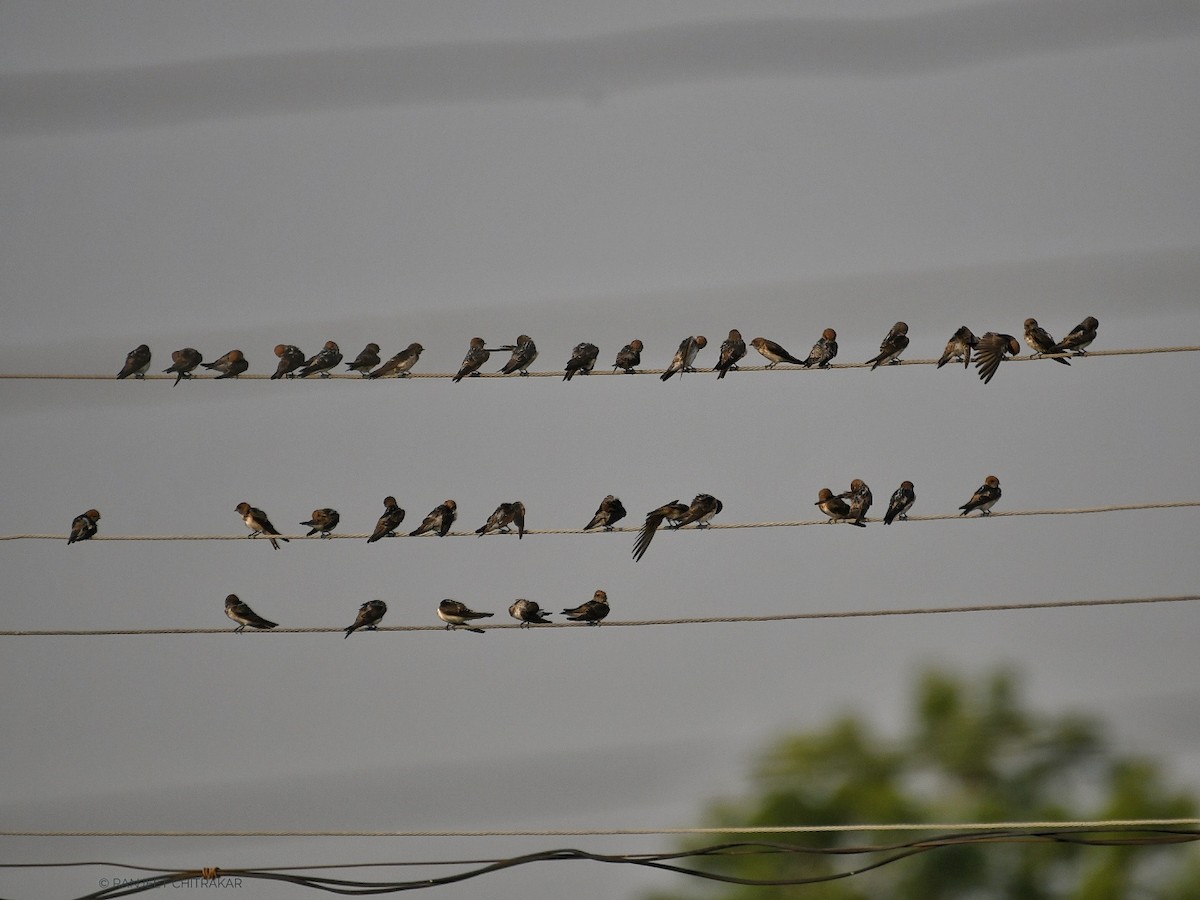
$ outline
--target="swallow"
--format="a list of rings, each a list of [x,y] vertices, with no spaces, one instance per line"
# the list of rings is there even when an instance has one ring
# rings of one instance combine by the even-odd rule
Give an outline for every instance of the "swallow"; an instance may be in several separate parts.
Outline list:
[[[564,380],[569,381],[575,374],[590,375],[598,357],[598,347],[593,344],[584,342],[577,345],[574,349],[571,358],[566,362]]]
[[[123,367],[117,375],[117,379],[124,379],[132,375],[139,380],[143,379],[151,361],[151,352],[147,344],[142,344],[128,353]]]
[[[596,512],[584,529],[586,531],[600,526],[606,531],[611,531],[614,525],[626,516],[626,511],[619,499],[613,495],[607,495],[601,502]]]
[[[527,628],[533,624],[551,624],[550,620],[545,618],[549,611],[542,610],[537,602],[525,599],[517,599],[509,608],[510,615],[521,622],[521,628]]]
[[[592,599],[572,609],[565,609],[561,612],[571,621],[586,622],[590,625],[598,626],[609,613],[610,609],[606,592],[602,590],[597,590]]]
[[[383,600],[375,599],[361,605],[358,612],[354,623],[345,629],[345,637],[348,638],[351,633],[361,628],[372,631],[376,630],[379,623],[387,611],[387,607]]]
[[[476,633],[485,633],[484,629],[470,626],[469,621],[493,616],[495,614],[488,612],[475,612],[461,602],[451,599],[445,599],[440,602],[437,612],[438,618],[447,623],[446,630],[455,630],[460,626],[465,626],[467,630]]]
[[[834,523],[842,521],[847,521],[856,526],[865,528],[866,524],[856,521],[853,517],[850,505],[842,498],[834,495],[830,489],[822,488],[819,493],[819,500],[815,503],[829,518],[829,522]]]
[[[322,539],[331,537],[330,532],[340,523],[340,515],[337,510],[330,508],[321,508],[313,511],[311,519],[300,523],[311,528],[306,537],[310,537],[319,533]]]
[[[239,625],[234,632],[243,632],[247,626],[258,629],[272,629],[278,627],[278,623],[267,620],[257,614],[235,594],[229,594],[225,600],[225,615]]]
[[[306,361],[304,366],[297,374],[301,379],[317,372],[321,378],[328,378],[331,370],[341,362],[343,357],[336,342],[330,340],[325,343],[323,349]]]
[[[822,335],[812,347],[807,357],[801,364],[807,368],[815,364],[819,368],[828,368],[832,360],[837,355],[838,347],[836,340],[837,334],[833,328],[825,328]]]
[[[275,550],[280,549],[276,537],[285,542],[289,542],[288,538],[282,537],[278,531],[269,520],[267,515],[264,511],[250,506],[247,502],[243,501],[236,506],[236,511],[250,530],[248,537],[254,538],[262,534],[270,535],[270,543]]]
[[[1062,340],[1053,347],[1054,352],[1072,352],[1077,356],[1087,356],[1086,349],[1096,338],[1098,326],[1098,320],[1090,315],[1078,325]]]
[[[633,557],[634,561],[639,561],[645,553],[657,530],[664,521],[672,522],[674,528],[689,514],[690,506],[681,503],[677,500],[674,500],[646,514],[644,525],[640,530],[634,544]]]
[[[511,351],[512,355],[508,362],[498,371],[502,374],[511,374],[515,372],[523,376],[528,376],[528,366],[534,362],[538,354],[536,346],[532,339],[527,335],[518,335],[515,345],[503,345],[500,349]]]
[[[480,367],[487,361],[491,352],[485,348],[485,340],[480,337],[473,337],[470,342],[470,347],[457,374],[453,377],[452,382],[457,382],[468,376],[478,376]]]
[[[634,339],[620,350],[617,355],[613,367],[614,374],[617,369],[623,369],[626,374],[636,374],[636,367],[641,363],[641,353],[643,349],[643,344],[639,339]]]
[[[866,514],[873,502],[873,497],[869,487],[860,479],[852,479],[849,491],[839,494],[837,498],[849,500],[850,511],[856,525],[864,522]]]
[[[413,342],[408,347],[391,358],[381,367],[367,375],[371,379],[390,376],[401,377],[408,377],[409,370],[415,365],[424,349],[420,343]]]
[[[979,340],[967,326],[960,326],[948,341],[942,355],[937,363],[936,368],[940,368],[949,362],[957,360],[962,360],[965,368],[970,365],[971,353],[978,345]]]
[[[393,496],[389,496],[384,499],[385,512],[378,520],[374,530],[367,540],[368,543],[374,542],[385,536],[390,537],[396,537],[395,530],[403,520],[405,516],[405,510],[399,507],[396,500]]]
[[[804,361],[800,360],[793,356],[779,344],[762,337],[756,337],[750,343],[759,353],[769,361],[766,368],[773,368],[781,362],[786,362],[801,366],[805,365]]]
[[[234,349],[225,354],[212,363],[202,363],[204,368],[220,372],[216,379],[235,378],[248,369],[248,362],[240,350]]]
[[[486,523],[474,532],[480,536],[492,532],[503,534],[508,534],[511,530],[509,526],[515,524],[518,530],[519,538],[523,538],[525,515],[525,507],[521,501],[501,503],[489,518]]]
[[[903,521],[908,519],[907,514],[915,502],[915,496],[913,482],[905,480],[891,496],[888,508],[884,518],[884,523],[890,525],[896,518]]]
[[[676,520],[675,527],[677,529],[693,523],[700,528],[706,528],[713,517],[722,511],[723,505],[721,501],[709,494],[702,493],[696,495],[684,516]]]
[[[718,380],[723,379],[729,370],[738,370],[737,362],[743,358],[747,352],[746,345],[739,330],[731,329],[728,338],[720,345],[718,361],[713,370],[718,372]]]
[[[457,506],[454,500],[448,499],[431,511],[425,518],[418,528],[409,533],[411,537],[434,531],[440,536],[446,536],[457,516]]]
[[[707,339],[702,334],[685,338],[680,344],[670,364],[661,376],[661,380],[666,381],[677,372],[684,373],[696,371],[692,365],[699,350],[707,346]]]
[[[191,378],[191,373],[202,361],[202,356],[195,348],[186,347],[172,352],[172,365],[163,371],[167,373],[176,373],[177,377],[174,383],[176,386],[182,378]]]
[[[989,383],[996,372],[1006,352],[1013,356],[1020,355],[1020,343],[1011,335],[1001,333],[987,332],[977,341],[975,365],[979,371],[979,377],[985,384]]]
[[[306,357],[302,350],[294,345],[279,344],[275,346],[274,353],[280,359],[276,371],[270,376],[272,380],[295,377],[294,372],[305,363]]]
[[[1000,499],[1001,493],[998,477],[990,475],[985,478],[984,484],[979,487],[968,502],[962,506],[960,516],[964,516],[975,510],[979,510],[982,516],[989,516],[991,508]]]
[[[1038,357],[1055,351],[1057,343],[1044,329],[1040,327],[1036,319],[1028,317],[1024,322],[1024,338],[1027,344],[1035,351],[1034,356]],[[1069,360],[1062,357],[1053,357],[1055,361],[1070,366]]]
[[[368,372],[380,364],[379,345],[373,342],[366,345],[353,362],[347,363],[347,371],[357,371],[364,377],[368,377]]]
[[[897,365],[901,363],[897,356],[909,345],[909,339],[907,335],[908,325],[904,321],[899,321],[894,324],[880,344],[880,353],[872,359],[867,361],[871,366],[872,371],[881,365],[887,364],[892,365]]]
[[[73,519],[71,528],[68,538],[68,545],[94,537],[98,530],[97,522],[102,518],[97,509],[90,509]]]

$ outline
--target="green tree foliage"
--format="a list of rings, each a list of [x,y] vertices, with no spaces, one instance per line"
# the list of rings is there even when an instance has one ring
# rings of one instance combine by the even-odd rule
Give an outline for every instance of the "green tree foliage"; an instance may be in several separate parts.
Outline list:
[[[1167,788],[1157,765],[1145,759],[1116,756],[1106,744],[1098,721],[1078,714],[1044,716],[1024,707],[1015,676],[1005,670],[972,681],[934,670],[919,677],[908,732],[896,739],[881,736],[859,717],[846,715],[818,731],[782,737],[766,749],[752,775],[752,795],[713,803],[706,818],[711,827],[1094,820],[1192,817],[1197,806],[1191,795]],[[722,900],[760,900],[764,897],[815,900],[865,900],[882,897],[917,900],[1117,900],[1200,897],[1200,860],[1193,844],[1158,847],[1098,847],[1045,843],[995,843],[937,849],[849,878],[812,885],[768,888],[719,885],[689,880],[686,894],[655,895],[655,900],[678,900],[686,896]],[[808,878],[856,869],[880,857],[787,854],[742,855],[704,860],[699,868],[756,880]],[[769,836],[766,840],[823,848],[884,844],[905,838],[892,832]],[[728,834],[689,841],[688,847],[748,840],[746,835]]]

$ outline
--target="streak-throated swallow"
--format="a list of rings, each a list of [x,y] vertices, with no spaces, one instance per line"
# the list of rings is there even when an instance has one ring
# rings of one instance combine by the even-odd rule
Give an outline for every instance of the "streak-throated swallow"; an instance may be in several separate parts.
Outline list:
[[[801,364],[807,368],[815,365],[819,368],[828,368],[832,360],[836,357],[838,350],[836,331],[832,328],[825,328],[822,335],[812,347],[807,357]]]
[[[414,341],[406,348],[391,358],[382,366],[368,375],[371,379],[391,376],[400,377],[407,377],[409,372],[418,360],[424,349],[420,343]]]
[[[1087,356],[1086,348],[1090,346],[1097,336],[1098,322],[1096,318],[1088,316],[1054,347],[1054,352],[1071,352],[1077,356]]]
[[[585,527],[584,531],[599,527],[607,531],[611,531],[616,523],[626,516],[626,510],[618,498],[610,494],[603,499],[591,520]]]
[[[232,620],[238,623],[238,627],[233,631],[242,633],[247,626],[257,629],[272,629],[278,626],[278,623],[267,620],[257,614],[235,594],[229,594],[225,600],[225,614]]]
[[[658,528],[666,521],[677,525],[688,515],[690,508],[687,504],[682,504],[677,499],[647,513],[643,527],[640,529],[634,545],[633,554],[634,561],[639,561],[644,555]]]
[[[494,616],[492,612],[480,612],[474,611],[459,601],[451,599],[445,599],[440,602],[437,612],[438,618],[447,623],[446,630],[455,630],[461,626],[474,633],[485,633],[484,629],[471,626],[470,621]]]
[[[915,496],[913,482],[904,480],[890,498],[888,509],[884,518],[884,523],[890,525],[895,519],[907,520],[909,511],[915,502]]]
[[[737,369],[737,363],[746,355],[746,345],[739,330],[732,328],[726,340],[722,342],[719,352],[719,359],[713,370],[718,372],[718,380],[723,379],[728,371]]]
[[[863,523],[867,513],[873,502],[873,496],[869,488],[863,480],[857,478],[852,480],[849,490],[838,495],[839,499],[845,499],[849,502],[851,517],[855,524]]]
[[[897,357],[909,345],[908,326],[904,321],[899,321],[894,324],[880,344],[880,353],[869,361],[872,371],[881,365],[888,364],[895,365],[901,362]]]
[[[487,361],[490,355],[490,351],[486,349],[484,339],[480,337],[475,337],[470,340],[469,349],[458,372],[451,381],[457,382],[468,376],[478,376],[480,367]]]
[[[321,508],[313,511],[311,519],[300,523],[311,528],[306,537],[310,537],[319,533],[322,539],[331,537],[330,532],[340,523],[340,515],[337,510],[330,508]]]
[[[971,353],[977,346],[979,340],[967,326],[960,326],[951,337],[947,343],[943,353],[935,367],[940,368],[949,362],[962,359],[965,369],[969,364],[971,359]]]
[[[247,502],[243,501],[236,506],[236,511],[242,518],[245,524],[250,530],[248,537],[254,538],[262,534],[268,535],[273,548],[277,550],[279,546],[276,537],[288,543],[289,539],[281,536],[279,531],[275,528],[264,511],[250,506]]]
[[[373,532],[367,539],[368,543],[374,542],[384,537],[396,537],[395,529],[402,523],[406,511],[399,507],[396,500],[393,496],[387,496],[383,501],[385,508],[384,512],[378,520]]]
[[[1024,322],[1024,337],[1027,344],[1035,351],[1034,356],[1038,357],[1048,353],[1056,352],[1057,343],[1044,328],[1042,328],[1034,318],[1027,318]],[[1062,357],[1051,357],[1057,362],[1069,366],[1069,360]]]
[[[328,378],[331,370],[341,362],[343,357],[336,342],[331,340],[326,342],[322,350],[306,361],[305,366],[296,374],[302,378],[315,373],[322,378]]]
[[[376,630],[379,623],[387,611],[387,607],[383,600],[375,599],[361,605],[353,624],[345,629],[345,637],[348,638],[350,634],[359,629]]]
[[[294,371],[304,364],[306,357],[302,350],[294,345],[278,344],[274,349],[275,355],[280,359],[276,370],[271,376],[271,380],[277,380],[285,377],[294,378]]]
[[[521,598],[516,600],[509,608],[510,615],[521,622],[521,627],[526,628],[533,624],[551,624],[550,620],[545,617],[549,611],[542,610],[537,602]]]
[[[187,347],[172,352],[172,365],[163,371],[167,373],[176,373],[177,377],[174,383],[176,386],[182,378],[191,378],[192,371],[202,363],[202,355],[194,348]]]
[[[990,475],[985,478],[984,484],[979,487],[968,502],[962,506],[960,516],[965,516],[972,511],[979,510],[982,516],[988,516],[992,507],[1000,499],[1001,493],[1000,484],[997,476]]]
[[[612,370],[621,369],[627,374],[636,374],[636,368],[641,362],[641,353],[643,349],[643,343],[635,338],[618,352]]]
[[[369,372],[380,364],[380,348],[378,344],[370,341],[352,362],[347,363],[347,371],[358,371],[363,377],[367,377]]]
[[[865,528],[865,524],[854,519],[850,505],[840,497],[834,495],[830,489],[822,488],[819,492],[819,499],[815,504],[828,516],[830,523],[846,521],[853,525]]]
[[[117,379],[125,379],[132,375],[138,379],[143,379],[151,361],[151,351],[147,344],[141,344],[127,354],[125,364],[117,375]]]
[[[706,336],[696,335],[685,338],[680,344],[670,364],[660,377],[662,381],[667,381],[673,374],[681,373],[694,372],[693,362],[700,349],[706,348],[707,342]]]
[[[446,536],[457,516],[457,506],[455,500],[449,499],[433,509],[425,518],[420,526],[411,532],[409,536],[415,536],[430,532],[435,532],[440,536]]]
[[[511,357],[499,371],[502,374],[511,374],[515,372],[523,376],[528,376],[528,367],[536,360],[538,353],[535,343],[528,335],[523,334],[518,336],[515,345],[504,345],[498,349],[511,350]]]
[[[225,354],[213,362],[202,364],[204,368],[220,372],[216,379],[235,378],[248,369],[248,362],[240,350],[234,349]]]
[[[566,362],[564,380],[569,381],[576,374],[588,375],[592,372],[598,356],[598,347],[592,343],[583,342],[576,345],[572,352],[572,357]]]
[[[68,538],[68,545],[76,542],[90,539],[98,532],[97,524],[101,517],[98,509],[90,509],[73,519]]]
[[[600,625],[601,621],[609,614],[610,610],[607,594],[602,590],[596,590],[592,599],[572,609],[563,609],[563,613],[569,621],[586,622],[590,625]]]
[[[1016,357],[1020,352],[1020,345],[1016,338],[1011,335],[1001,333],[987,332],[977,341],[975,365],[979,372],[979,377],[985,384],[990,383],[1006,353]]]
[[[767,368],[773,368],[781,362],[785,362],[802,366],[806,363],[793,356],[784,348],[780,344],[762,337],[756,337],[750,343],[760,354],[768,360]]]
[[[517,525],[519,539],[523,538],[525,517],[525,508],[522,502],[518,501],[501,503],[492,514],[484,525],[477,529],[475,533],[480,536],[492,532],[504,534],[510,533],[510,525]]]

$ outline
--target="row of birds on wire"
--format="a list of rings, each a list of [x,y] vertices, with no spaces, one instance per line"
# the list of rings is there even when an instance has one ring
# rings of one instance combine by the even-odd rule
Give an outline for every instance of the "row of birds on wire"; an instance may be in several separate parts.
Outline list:
[[[677,529],[692,525],[704,529],[723,509],[723,503],[711,494],[699,493],[689,504],[674,500],[647,513],[634,545],[633,558],[640,561],[660,526]],[[873,504],[872,490],[862,479],[854,478],[847,491],[836,494],[829,488],[821,488],[815,505],[828,517],[829,523],[845,523],[864,528],[868,522],[867,514]],[[519,539],[524,537],[526,508],[522,501],[502,502],[475,533],[480,536],[491,533],[508,534],[515,528]],[[279,550],[279,541],[290,542],[274,525],[266,512],[244,501],[237,504],[235,510],[249,530],[248,538],[266,536],[274,549]],[[448,499],[430,511],[419,526],[408,533],[411,538],[426,534],[447,535],[457,518],[457,502]],[[962,516],[977,511],[986,517],[1001,496],[999,478],[990,474],[968,501],[959,508]],[[384,510],[366,541],[372,543],[386,537],[395,537],[406,514],[392,495],[384,498]],[[584,531],[600,528],[609,531],[628,514],[619,497],[610,494],[603,499]],[[888,525],[898,520],[904,521],[916,500],[913,482],[906,480],[892,494],[882,521]],[[310,519],[299,523],[311,529],[304,537],[328,538],[341,521],[339,511],[331,508],[314,509]],[[97,534],[101,513],[94,508],[74,517],[67,544],[90,539]]]
[[[1018,356],[1021,345],[1013,335],[988,331],[980,338],[964,325],[951,336],[936,367],[960,360],[966,369],[974,358],[982,382],[989,383],[1006,355]],[[524,333],[512,344],[488,348],[483,338],[474,337],[453,382],[480,375],[492,352],[506,351],[512,354],[496,374],[525,376],[538,356],[537,344]],[[310,357],[295,345],[278,344],[273,351],[280,361],[270,379],[329,377],[344,358],[335,341],[328,341],[318,353]],[[1085,355],[1096,336],[1099,321],[1090,315],[1058,342],[1032,318],[1024,320],[1024,339],[1037,356],[1049,354]],[[778,343],[759,336],[749,342],[767,361],[766,369],[783,363],[806,368],[828,368],[838,353],[837,331],[826,327],[805,358],[796,357]],[[388,360],[382,361],[379,344],[369,343],[353,361],[345,363],[349,372],[359,372],[364,378],[407,377],[426,348],[415,341]],[[187,346],[171,353],[172,365],[162,371],[176,375],[175,385],[201,367],[217,372],[217,379],[234,378],[247,371],[250,365],[241,350],[234,349],[212,362],[204,362],[201,352]],[[909,347],[908,323],[896,321],[880,344],[880,353],[866,362],[873,370],[879,366],[901,364],[900,354]],[[692,335],[684,338],[661,377],[664,382],[676,374],[695,372],[695,359],[708,342],[704,335]],[[718,359],[712,369],[720,380],[746,356],[748,346],[738,329],[733,329],[720,347]],[[600,352],[595,344],[584,342],[577,344],[564,368],[564,381],[593,372]],[[144,343],[131,351],[116,378],[143,378],[150,366],[152,353]],[[611,369],[636,375],[644,344],[635,338],[617,353]],[[1067,356],[1057,355],[1054,361],[1070,366]]]

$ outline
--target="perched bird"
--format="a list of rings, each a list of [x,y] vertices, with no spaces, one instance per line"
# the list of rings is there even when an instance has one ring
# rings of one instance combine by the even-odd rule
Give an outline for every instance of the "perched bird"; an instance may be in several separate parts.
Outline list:
[[[774,368],[780,361],[802,366],[806,363],[793,356],[779,344],[762,337],[756,337],[750,343],[759,353],[769,361],[766,368]]]
[[[518,530],[519,538],[523,538],[525,513],[525,507],[521,501],[501,503],[488,519],[486,523],[474,532],[480,536],[493,532],[507,535],[511,530],[509,526],[515,524]]]
[[[425,518],[418,528],[409,533],[411,537],[434,531],[440,536],[446,536],[457,516],[456,510],[457,506],[454,500],[448,499],[431,511]]]
[[[592,372],[598,356],[598,347],[592,343],[583,342],[575,346],[570,359],[566,362],[564,380],[569,381],[576,374],[588,375]]]
[[[854,519],[850,505],[840,497],[834,495],[830,489],[822,488],[819,493],[819,499],[815,504],[828,516],[830,523],[842,521],[847,521],[856,526],[866,528],[865,524]]]
[[[254,538],[262,534],[270,535],[270,543],[275,550],[280,549],[276,537],[285,542],[289,542],[288,538],[282,537],[278,531],[269,520],[267,514],[262,510],[250,506],[247,502],[243,501],[236,506],[236,511],[250,530],[248,537]]]
[[[351,633],[361,628],[372,631],[376,630],[379,623],[387,611],[387,607],[383,600],[377,599],[368,601],[360,606],[354,623],[345,629],[345,637],[348,638]]]
[[[387,496],[384,500],[385,511],[378,520],[374,530],[367,540],[368,543],[374,542],[383,537],[396,537],[395,530],[402,522],[405,516],[405,510],[399,507],[396,500],[393,496]]]
[[[510,615],[521,622],[521,627],[526,628],[533,624],[550,624],[550,620],[545,617],[549,611],[542,610],[537,602],[525,599],[517,599],[509,608]]]
[[[1054,352],[1072,352],[1077,356],[1087,356],[1086,349],[1097,337],[1098,322],[1096,318],[1089,316],[1073,329],[1064,339],[1057,343],[1053,349]]]
[[[177,377],[174,383],[176,386],[182,378],[190,378],[192,371],[202,363],[202,356],[195,348],[186,347],[172,352],[172,365],[163,371],[167,373],[176,373]]]
[[[660,525],[665,521],[673,523],[675,528],[689,514],[690,506],[681,503],[677,500],[674,500],[646,514],[645,522],[635,541],[633,552],[633,560],[638,562],[642,558]]]
[[[807,357],[801,364],[807,368],[815,364],[819,368],[828,368],[832,360],[836,357],[838,350],[836,331],[832,328],[825,328],[822,335],[812,347]]]
[[[987,332],[977,341],[975,365],[979,371],[979,377],[985,384],[989,383],[996,372],[1006,352],[1013,356],[1020,355],[1020,343],[1011,335],[1001,333]]]
[[[239,624],[234,632],[243,632],[247,626],[258,629],[272,629],[278,626],[278,623],[267,620],[257,614],[235,594],[229,594],[225,600],[225,613],[227,617]]]
[[[421,343],[413,342],[406,348],[391,358],[382,366],[366,375],[371,379],[391,376],[400,377],[407,377],[410,369],[415,365],[424,349]]]
[[[305,365],[297,374],[301,379],[317,372],[321,378],[328,378],[331,370],[341,362],[343,357],[336,342],[330,340],[325,343],[323,349],[306,361]]]
[[[347,371],[358,371],[363,377],[367,377],[369,371],[379,365],[381,359],[379,354],[380,348],[378,344],[371,342],[366,345],[362,351],[358,354],[353,362],[347,363]]]
[[[468,625],[469,621],[494,616],[492,612],[475,612],[461,602],[451,599],[445,599],[440,602],[437,612],[438,618],[447,623],[446,630],[455,630],[460,626],[465,626],[468,631],[482,634],[485,630]]]
[[[718,380],[723,379],[728,371],[737,369],[737,362],[745,356],[747,349],[739,330],[733,328],[729,333],[728,338],[722,342],[719,352],[719,359],[713,370],[718,372]]]
[[[602,590],[596,590],[592,599],[572,609],[563,609],[563,614],[571,621],[586,622],[590,625],[600,625],[601,620],[609,614],[610,609],[606,592]]]
[[[311,528],[306,536],[310,537],[319,533],[322,539],[331,537],[330,532],[340,523],[340,515],[337,510],[330,508],[321,508],[313,511],[311,519],[300,523]]]
[[[498,371],[502,374],[511,374],[515,372],[523,376],[528,376],[528,366],[532,364],[538,355],[538,351],[534,342],[528,335],[523,334],[518,336],[516,343],[512,345],[503,345],[499,349],[511,351],[512,355],[508,362]]]
[[[234,349],[225,354],[212,363],[202,363],[204,368],[220,372],[216,379],[235,378],[248,369],[248,362],[240,350]]]
[[[848,499],[852,518],[856,525],[864,522],[866,514],[873,502],[873,497],[869,487],[860,479],[852,479],[849,491],[838,494],[839,499]]]
[[[990,475],[985,478],[984,484],[979,487],[968,502],[962,506],[960,516],[964,516],[975,510],[979,510],[982,516],[989,516],[991,508],[1000,499],[1001,493],[998,477]]]
[[[306,356],[301,349],[294,345],[278,344],[274,349],[275,355],[280,359],[276,371],[270,376],[272,381],[283,378],[295,378],[294,371],[304,364]]]
[[[880,353],[869,361],[872,371],[881,365],[888,364],[893,365],[900,364],[899,355],[909,345],[909,339],[907,335],[908,325],[904,321],[899,321],[894,324],[880,344]]]
[[[128,353],[123,367],[117,375],[117,379],[124,379],[132,375],[139,380],[143,379],[151,361],[151,352],[147,344],[142,344]]]
[[[676,529],[695,523],[699,528],[706,528],[713,517],[721,512],[723,508],[722,502],[710,494],[701,493],[696,495],[684,516],[675,522]]]
[[[664,382],[676,373],[683,373],[696,371],[692,365],[699,350],[707,346],[707,339],[702,334],[685,338],[680,344],[669,366],[660,377]]]
[[[101,517],[99,511],[95,509],[90,509],[73,519],[71,528],[68,538],[68,545],[76,542],[90,539],[98,532],[97,524]]]
[[[643,343],[635,338],[618,352],[613,367],[614,372],[618,369],[623,369],[626,374],[636,374],[636,367],[641,363],[641,353],[643,349]]]
[[[596,512],[584,529],[586,531],[597,527],[601,527],[610,532],[616,523],[626,516],[626,511],[619,499],[613,495],[607,495],[601,502]]]
[[[460,369],[451,381],[457,382],[468,376],[478,376],[480,367],[487,361],[491,352],[485,348],[485,340],[480,337],[473,337],[470,342],[470,347],[463,361]]]
[[[967,326],[960,326],[948,341],[936,367],[940,368],[949,362],[957,360],[962,360],[965,368],[969,365],[972,351],[977,347],[979,339],[975,336]]]
[[[1024,322],[1024,338],[1027,344],[1035,351],[1034,356],[1038,357],[1048,353],[1056,352],[1057,342],[1042,328],[1034,318],[1027,318]],[[1069,360],[1062,357],[1053,357],[1056,362],[1069,366]]]
[[[890,498],[888,509],[884,518],[884,523],[889,525],[896,519],[907,520],[907,514],[915,502],[915,496],[913,482],[905,480]]]

